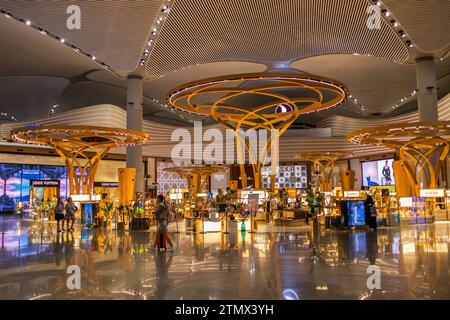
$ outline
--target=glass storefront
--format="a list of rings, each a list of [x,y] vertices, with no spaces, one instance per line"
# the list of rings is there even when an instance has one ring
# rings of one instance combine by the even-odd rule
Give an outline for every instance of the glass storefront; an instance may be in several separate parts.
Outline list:
[[[63,199],[67,197],[67,175],[65,166],[48,165],[14,164],[0,163],[0,190],[1,194],[0,199],[0,212],[13,212],[20,203],[26,210],[30,205],[30,181],[35,180],[56,180],[60,181],[60,195]]]

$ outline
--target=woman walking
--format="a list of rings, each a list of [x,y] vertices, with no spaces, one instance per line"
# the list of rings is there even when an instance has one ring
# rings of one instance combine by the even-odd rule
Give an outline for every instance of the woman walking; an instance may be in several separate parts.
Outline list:
[[[58,197],[57,202],[54,209],[55,213],[55,218],[57,222],[57,232],[61,232],[61,228],[60,224],[62,220],[62,231],[64,231],[64,205],[60,197]]]
[[[163,195],[158,195],[157,200],[157,207],[155,211],[156,218],[157,222],[157,230],[153,248],[159,247],[161,249],[162,245],[161,242],[167,241],[170,246],[169,250],[173,250],[173,244],[171,240],[168,235],[167,229],[168,225],[168,219],[169,213],[167,204]]]
[[[71,231],[75,230],[73,228],[73,227],[75,220],[75,212],[77,209],[77,207],[75,206],[71,197],[70,196],[67,200],[65,207],[65,209],[66,213],[65,218],[67,222],[67,229]],[[70,230],[69,228],[69,222],[71,222]]]

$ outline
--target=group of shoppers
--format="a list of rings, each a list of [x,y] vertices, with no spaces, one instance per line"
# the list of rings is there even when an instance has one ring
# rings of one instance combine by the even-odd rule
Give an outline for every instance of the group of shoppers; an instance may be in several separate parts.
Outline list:
[[[77,211],[77,207],[74,204],[72,198],[69,197],[65,203],[63,201],[59,196],[56,203],[54,209],[55,215],[55,219],[57,222],[57,232],[65,231],[64,226],[64,221],[66,221],[67,227],[67,231],[74,231],[73,227],[75,220],[75,212]],[[70,228],[68,227],[70,222]],[[62,223],[62,229],[61,226],[61,221]]]

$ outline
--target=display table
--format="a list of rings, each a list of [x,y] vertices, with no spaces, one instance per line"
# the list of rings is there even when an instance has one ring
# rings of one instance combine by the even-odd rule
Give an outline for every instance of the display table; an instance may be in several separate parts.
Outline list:
[[[400,217],[400,224],[402,225],[419,224],[423,224],[434,223],[434,216],[428,215],[426,216],[416,216],[404,217]]]
[[[150,219],[148,218],[144,218],[136,217],[131,219],[130,229],[134,231],[139,231],[148,230],[150,226]]]
[[[280,225],[287,226],[285,225],[293,226],[297,226],[301,225],[305,222],[306,222],[307,213],[309,213],[305,210],[300,208],[301,209],[281,209],[273,210],[272,212],[275,225]]]
[[[202,220],[197,218],[194,223],[195,223],[195,232],[223,232],[228,231],[226,232],[232,233],[240,231],[242,227],[242,219],[237,219],[233,220],[227,219],[227,226],[225,226],[225,218],[219,221],[211,221],[207,219]],[[246,219],[244,223],[246,232],[251,230],[250,219]],[[256,229],[254,224],[253,230]]]

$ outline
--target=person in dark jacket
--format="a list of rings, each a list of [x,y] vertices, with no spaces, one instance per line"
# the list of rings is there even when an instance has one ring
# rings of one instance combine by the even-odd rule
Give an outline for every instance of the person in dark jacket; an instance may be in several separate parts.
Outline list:
[[[376,229],[377,227],[377,222],[375,204],[373,199],[371,195],[369,194],[368,194],[365,200],[365,217],[366,223],[369,227],[371,229]]]
[[[157,200],[157,207],[155,213],[157,224],[157,230],[155,239],[154,243],[154,247],[158,247],[162,235],[170,246],[169,250],[173,250],[173,244],[167,233],[168,222],[168,218],[169,214],[168,206],[163,195],[158,195]]]

